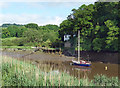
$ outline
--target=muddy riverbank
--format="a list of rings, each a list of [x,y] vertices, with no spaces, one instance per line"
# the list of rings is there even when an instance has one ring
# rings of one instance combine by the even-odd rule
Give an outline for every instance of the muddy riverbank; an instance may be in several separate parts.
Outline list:
[[[119,59],[120,56],[120,53],[116,52],[104,52],[106,51],[102,52],[104,51],[99,52],[89,51],[80,51],[81,60],[82,58],[88,60],[89,60],[93,62],[97,62],[108,63],[116,64],[120,64],[120,59],[119,61],[120,57]],[[69,51],[64,51],[63,53],[67,56],[72,56],[77,57],[77,55],[78,51],[75,51],[74,55],[70,54],[69,55]]]
[[[19,57],[32,59],[34,56],[34,59],[47,60],[51,60],[52,57],[52,60],[56,60],[57,57],[58,60],[62,60],[65,61],[63,60],[67,61],[65,60],[69,61],[70,60],[71,62],[71,59],[77,59],[77,53],[79,52],[75,51],[76,52],[72,55],[73,54],[69,54],[71,53],[67,50],[63,51],[62,53],[62,57],[60,57],[58,51],[56,54],[53,52],[49,52],[49,55],[48,53],[38,52],[40,51],[34,52],[35,51],[34,49],[28,50],[24,50],[20,49],[22,50],[18,49],[19,50],[15,49],[17,50],[13,49],[8,49],[1,51],[4,53],[5,50],[6,54],[8,50],[9,52],[9,54],[11,57],[10,52],[12,53],[16,53],[16,55],[14,55],[14,57],[19,56]],[[101,52],[85,51],[80,51],[81,60],[82,59],[89,60],[93,62],[109,63],[114,64],[120,64],[119,56],[120,58],[120,53],[114,52]],[[51,58],[48,58],[49,57]],[[67,59],[68,58],[70,59]]]
[[[37,65],[41,70],[51,71],[51,70],[55,72],[64,72],[68,73],[72,76],[74,76],[78,78],[89,77],[87,78],[93,79],[94,76],[98,74],[103,74],[109,77],[115,77],[119,75],[118,71],[118,67],[119,65],[117,64],[103,63],[99,61],[93,62],[92,61],[92,65],[88,68],[84,67],[79,67],[71,65],[71,61],[74,57],[63,56],[59,56],[59,54],[50,54],[41,52],[37,52],[31,53],[31,51],[23,51],[17,50],[19,51],[12,51],[8,50],[6,51],[2,51],[2,55],[3,55],[15,58],[22,60],[28,60],[33,64]],[[105,70],[105,68],[106,67],[109,69]]]
[[[2,55],[6,55],[11,57],[23,59],[28,59],[33,60],[31,59],[35,60],[39,60],[42,61],[40,60],[45,61],[47,60],[48,61],[49,60],[50,62],[50,60],[54,61],[58,60],[56,61],[70,61],[76,57],[73,57],[67,56],[51,53],[53,54],[49,53],[40,52],[38,51],[39,52],[34,52],[31,50],[24,51],[20,50],[15,51],[11,50],[4,50],[3,52],[2,50]]]

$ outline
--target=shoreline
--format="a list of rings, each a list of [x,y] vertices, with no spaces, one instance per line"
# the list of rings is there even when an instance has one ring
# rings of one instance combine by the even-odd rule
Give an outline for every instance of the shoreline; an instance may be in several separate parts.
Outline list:
[[[13,57],[13,59],[18,59],[18,60],[27,62],[34,65],[39,66],[37,67],[41,66],[41,68],[46,68],[47,65],[48,68],[46,69],[50,69],[50,68],[61,71],[61,72],[65,72],[64,71],[76,77],[78,77],[79,72],[81,72],[82,75],[84,71],[88,73],[90,72],[89,77],[91,79],[93,79],[93,76],[99,74],[103,74],[109,76],[107,77],[118,76],[118,70],[119,64],[113,64],[107,63],[109,64],[98,62],[92,62],[92,65],[90,66],[90,70],[86,71],[88,70],[74,66],[70,65],[72,58],[73,57],[68,57],[64,56],[60,57],[59,55],[51,54],[40,52],[35,52],[34,54],[27,56],[24,58],[20,58],[22,53],[22,56],[24,53],[24,55],[27,53],[20,51],[14,52],[15,51],[10,52],[10,51],[8,52],[4,52],[2,55],[4,56],[5,55],[9,57]],[[108,69],[106,72],[105,67],[106,65],[108,68]],[[19,54],[17,53],[19,52]],[[30,52],[26,52],[28,53]]]
[[[44,61],[48,60],[52,61],[52,60],[56,61],[60,61],[64,62],[67,61],[72,61],[72,59],[78,60],[77,59],[75,56],[70,56],[64,55],[64,53],[61,55],[54,53],[47,53],[39,51],[35,52],[31,52],[34,50],[30,50],[22,51],[24,50],[19,50],[13,51],[15,50],[6,49],[8,50],[2,50],[2,54],[7,54],[8,56],[15,57],[22,59],[38,60]],[[89,60],[92,62],[98,62],[103,63],[107,64],[105,63],[114,64],[119,64],[118,60],[118,56],[120,56],[120,54],[118,53],[112,53],[112,54],[107,52],[102,55],[103,53],[101,52],[97,53],[95,52],[81,51],[81,57],[83,58],[87,58],[87,55],[89,55]],[[103,55],[100,57],[98,56]]]

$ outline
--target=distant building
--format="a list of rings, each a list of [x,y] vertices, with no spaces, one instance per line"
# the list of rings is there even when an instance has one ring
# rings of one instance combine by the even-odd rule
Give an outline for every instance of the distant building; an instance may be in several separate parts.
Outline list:
[[[64,35],[64,41],[65,41],[69,40],[71,35]]]
[[[67,40],[64,44],[64,47],[71,47],[71,43],[68,41]]]
[[[64,47],[71,47],[71,44],[68,40],[70,39],[71,35],[64,35],[64,39],[65,43],[64,42]],[[74,38],[76,35],[73,35]]]

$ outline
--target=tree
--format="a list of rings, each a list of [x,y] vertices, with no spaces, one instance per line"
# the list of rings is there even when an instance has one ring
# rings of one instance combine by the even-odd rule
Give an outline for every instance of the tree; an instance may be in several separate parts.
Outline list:
[[[77,37],[77,31],[80,30],[81,49],[84,50],[105,51],[103,50],[118,51],[118,37],[120,34],[120,30],[119,28],[120,24],[119,19],[120,17],[119,12],[120,2],[96,2],[93,6],[93,4],[88,5],[83,5],[81,6],[77,9],[72,9],[72,12],[69,16],[68,14],[67,20],[64,20],[60,25],[60,29],[59,34],[62,39],[65,34],[76,35],[75,37]],[[75,39],[71,37],[71,41],[73,39]],[[75,45],[74,43],[73,45]]]
[[[64,35],[67,34],[73,36],[74,34],[73,30],[74,26],[73,28],[74,25],[72,24],[74,23],[69,20],[65,20],[60,24],[60,28],[59,32],[60,36],[62,39],[63,41],[64,39]]]
[[[38,25],[34,23],[30,23],[24,26],[27,28],[38,29]]]
[[[15,37],[22,37],[24,31],[29,30],[24,26],[20,26],[18,31],[17,32],[17,36]]]
[[[30,43],[29,42],[33,44],[35,46],[37,46],[42,43],[43,39],[43,35],[41,31],[36,30],[32,29],[29,29],[23,33],[23,36],[26,42],[26,43]]]
[[[42,45],[49,47],[51,44],[52,46],[52,42],[53,44],[56,40],[57,38],[58,40],[58,32],[53,31],[55,30],[50,30],[49,32],[46,30],[37,30],[33,29],[29,29],[23,33],[23,36],[26,42],[27,43],[31,43],[35,46],[39,46],[37,45],[44,46]]]
[[[107,20],[105,23],[109,30],[107,33],[108,37],[107,35],[106,41],[106,45],[107,43],[106,48],[111,50],[112,52],[112,50],[117,51],[118,51],[118,36],[119,32],[118,31],[120,30],[118,26],[117,25],[117,21],[116,20],[112,21],[111,20]]]
[[[119,17],[118,12],[118,2],[96,2],[95,4],[95,8],[93,9],[95,9],[93,14],[93,18],[94,22],[93,22],[95,30],[96,35],[94,39],[95,39],[94,41],[99,38],[99,40],[103,39],[104,37],[104,41],[101,41],[103,46],[101,50],[105,50],[116,51],[118,50],[118,44],[117,46],[118,42],[117,44],[118,38],[118,28],[119,30],[118,25],[118,15]],[[99,29],[98,27],[99,25]],[[97,27],[97,31],[96,29]]]
[[[77,9],[73,9],[72,11],[74,12],[72,14],[68,15],[67,20],[64,20],[60,25],[60,29],[61,27],[60,31],[60,35],[63,36],[64,34],[68,34],[71,35],[71,40],[74,34],[75,36],[76,34],[76,37],[78,32],[76,31],[80,30],[80,34],[81,38],[88,40],[88,38],[91,42],[92,44],[93,39],[93,37],[91,37],[93,34],[93,25],[92,21],[93,23],[93,17],[92,19],[93,14],[92,14],[94,11],[94,5],[91,4],[87,6],[85,5],[83,5]],[[83,44],[88,44],[84,42],[86,41],[84,41]],[[90,47],[91,45],[91,44],[89,45]],[[74,45],[73,43],[72,45]]]
[[[7,23],[9,24],[2,24],[2,27],[6,27],[14,25],[17,26],[24,26],[22,25],[13,23],[15,24],[13,24]]]
[[[10,37],[16,37],[17,35],[17,33],[19,29],[17,26],[13,25],[9,26],[7,29],[10,33]]]
[[[59,40],[58,36],[58,32],[53,31],[55,30],[51,30],[48,32],[47,30],[43,30],[43,37],[44,35],[43,39],[44,43],[43,41],[43,46],[44,44],[46,45],[53,46],[51,45],[57,41],[55,40]],[[45,44],[48,43],[50,44]]]
[[[23,26],[18,26],[12,25],[7,28],[7,29],[10,33],[10,37],[22,37],[23,32],[28,29]]]
[[[2,31],[2,38],[6,38],[10,36],[10,32],[5,28],[3,28]]]
[[[44,26],[39,26],[40,29],[47,30],[53,30],[57,32],[59,29],[60,28],[56,25],[49,24]]]
[[[41,45],[46,46],[48,47],[49,46],[54,47],[60,45],[57,43],[60,43],[59,33],[58,32],[60,28],[56,25],[49,24],[44,26],[39,26],[39,30],[43,31],[43,37],[44,35],[43,40],[43,44]]]
[[[89,46],[89,47],[88,51],[89,50],[93,48],[92,46],[92,42],[94,38],[94,33],[93,28],[94,30],[93,25],[93,18],[94,6],[95,5],[91,4],[87,6],[86,5],[82,5],[81,8],[80,6],[78,10],[73,9],[73,13],[75,26],[74,27],[74,31],[76,31],[76,36],[77,34],[77,30],[80,30],[81,35],[80,33],[81,39],[83,39],[84,40],[82,44],[85,45],[81,47],[84,49],[86,49],[85,46]],[[89,40],[89,43],[86,42],[86,40]]]
[[[87,6],[86,5],[82,5],[82,6],[78,8],[80,9],[75,9],[71,10],[74,12],[68,16],[68,19],[63,21],[60,25],[61,30],[62,30],[66,31],[63,33],[71,34],[72,34],[72,35],[76,33],[77,35],[77,30],[80,30],[81,31],[81,35],[85,36],[88,35],[86,36],[90,35],[90,33],[93,28],[92,20],[93,22],[92,17],[92,12],[94,11],[93,6],[92,4],[91,4]]]

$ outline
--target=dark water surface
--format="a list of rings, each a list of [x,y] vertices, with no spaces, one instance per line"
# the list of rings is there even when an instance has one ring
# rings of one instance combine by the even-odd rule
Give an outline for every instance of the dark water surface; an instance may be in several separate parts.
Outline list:
[[[98,74],[103,74],[109,77],[115,77],[119,75],[118,72],[118,66],[120,66],[119,64],[116,64],[104,63],[98,60],[98,61],[99,62],[95,61],[90,60],[92,61],[92,65],[89,67],[83,67],[75,66],[71,65],[71,59],[72,61],[73,57],[60,56],[57,54],[51,54],[40,52],[31,53],[31,51],[2,51],[2,55],[4,55],[20,59],[21,60],[28,60],[32,62],[30,63],[37,65],[41,70],[46,71],[53,71],[57,73],[62,72],[64,72],[70,74],[72,76],[74,76],[78,78],[84,78],[88,77],[89,79],[93,79],[94,76]],[[100,54],[99,57],[102,56],[103,58],[103,54]],[[107,70],[105,70],[105,67],[107,67]],[[91,56],[93,56],[96,54],[94,53],[95,54]],[[115,57],[114,54],[113,57]],[[112,56],[111,57],[112,59]]]

